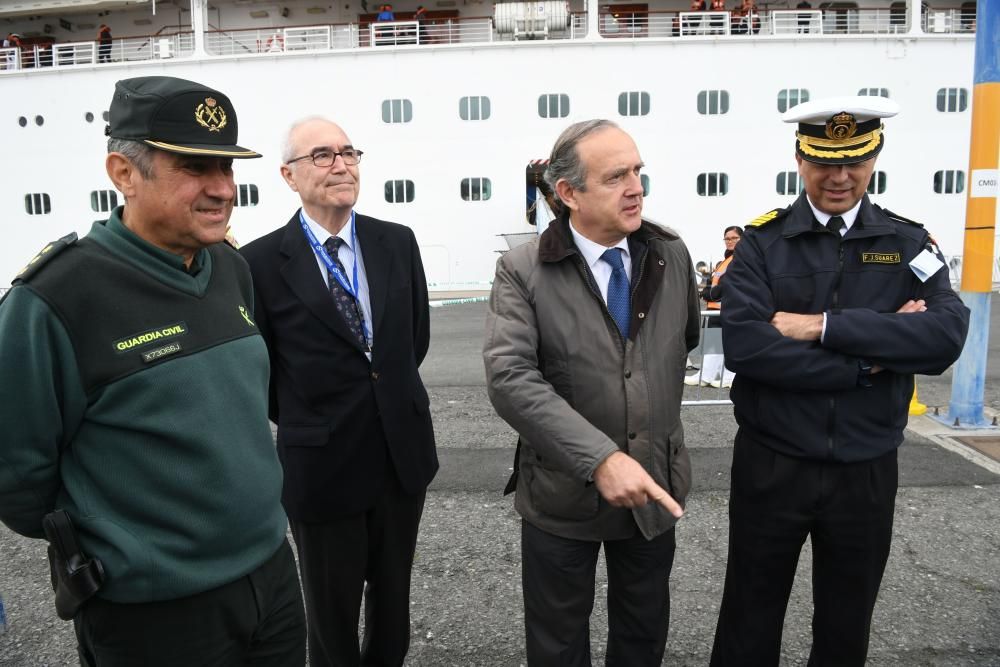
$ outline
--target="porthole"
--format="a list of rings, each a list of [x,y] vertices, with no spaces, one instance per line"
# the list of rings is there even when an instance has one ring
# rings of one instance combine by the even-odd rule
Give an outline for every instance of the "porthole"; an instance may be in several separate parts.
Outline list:
[[[27,123],[28,122],[26,118],[22,116],[23,117],[19,117],[18,122],[19,126],[23,128],[24,127],[26,127]]]
[[[44,117],[40,115],[36,115],[34,120],[35,120],[36,125],[40,127],[44,124]]]
[[[91,123],[94,121],[94,115],[92,112],[88,112],[85,114],[85,118],[86,122]]]

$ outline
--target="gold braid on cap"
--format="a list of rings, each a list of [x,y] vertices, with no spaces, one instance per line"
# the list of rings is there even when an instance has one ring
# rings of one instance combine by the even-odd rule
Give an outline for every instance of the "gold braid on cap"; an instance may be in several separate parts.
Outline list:
[[[850,144],[854,145],[860,142],[867,142],[858,148],[846,149],[838,149],[839,146],[843,146],[845,142],[824,139],[805,135],[799,132],[795,133],[799,143],[799,149],[805,154],[813,157],[826,158],[860,157],[875,149],[879,143],[882,131],[882,126],[867,134],[851,138]],[[833,148],[838,150],[821,150],[824,148]]]

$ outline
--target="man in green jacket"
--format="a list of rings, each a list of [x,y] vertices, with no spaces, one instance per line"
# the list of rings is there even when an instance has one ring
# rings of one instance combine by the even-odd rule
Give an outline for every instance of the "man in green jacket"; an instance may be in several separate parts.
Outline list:
[[[515,248],[499,259],[489,305],[484,350],[488,391],[496,411],[519,433],[515,507],[522,517],[522,567],[528,664],[590,666],[589,616],[593,606],[596,561],[603,543],[608,570],[609,629],[607,663],[637,667],[661,665],[669,621],[669,578],[675,549],[674,528],[690,486],[690,464],[679,416],[686,356],[699,339],[699,302],[687,249],[676,234],[642,219],[641,158],[631,137],[609,121],[596,120],[573,124],[556,141],[545,176],[565,209],[536,242]]]
[[[146,77],[119,81],[109,110],[107,173],[127,202],[78,241],[74,233],[46,247],[18,276],[0,306],[0,518],[17,533],[40,539],[46,514],[63,509],[75,525],[80,550],[103,565],[104,583],[73,615],[83,665],[300,665],[305,661],[304,615],[293,556],[286,540],[287,521],[280,504],[282,477],[267,418],[269,368],[266,348],[254,322],[252,287],[247,263],[223,241],[235,198],[232,159],[260,157],[237,144],[237,115],[226,95],[199,84],[169,77]]]

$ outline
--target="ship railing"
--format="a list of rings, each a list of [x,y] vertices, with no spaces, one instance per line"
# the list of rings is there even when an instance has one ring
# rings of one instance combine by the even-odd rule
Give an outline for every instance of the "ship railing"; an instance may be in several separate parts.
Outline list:
[[[19,70],[21,66],[21,49],[15,47],[10,48],[0,48],[0,71],[12,71]]]
[[[491,17],[469,17],[471,18],[437,20],[433,22],[406,21],[386,22],[375,22],[368,25],[367,43],[375,47],[390,46],[450,44],[492,42],[494,37]]]
[[[93,42],[79,42],[75,43],[53,43],[52,47],[53,65],[57,66],[87,64],[94,64],[97,60],[97,43]]]
[[[976,12],[953,8],[926,8],[922,14],[922,32],[933,34],[946,33],[974,33],[976,29]]]

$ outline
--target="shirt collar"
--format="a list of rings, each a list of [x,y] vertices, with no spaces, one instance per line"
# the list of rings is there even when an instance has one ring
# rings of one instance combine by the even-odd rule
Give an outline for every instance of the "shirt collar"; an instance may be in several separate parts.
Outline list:
[[[575,244],[589,266],[592,270],[601,259],[602,254],[609,248],[597,243],[585,237],[576,230],[571,221],[569,226]],[[611,247],[621,248],[625,256],[629,257],[629,250],[627,237],[621,239],[618,243]]]
[[[310,217],[303,207],[301,214],[307,225],[322,245],[333,235]],[[354,223],[354,216],[352,211],[351,219],[340,230],[337,235],[352,252],[355,251],[354,244],[354,236],[352,232],[352,226]]]
[[[839,215],[844,219],[845,226],[845,231],[851,229],[858,215],[864,197],[862,197],[853,208]],[[806,199],[812,211],[814,216],[819,223],[825,226],[834,215],[822,211],[815,206],[807,194]]]

